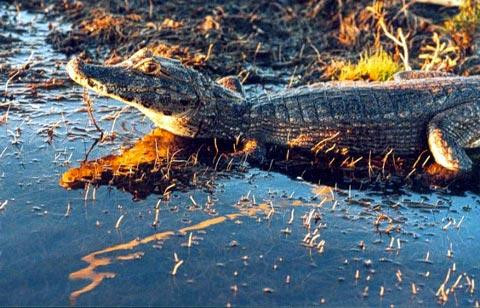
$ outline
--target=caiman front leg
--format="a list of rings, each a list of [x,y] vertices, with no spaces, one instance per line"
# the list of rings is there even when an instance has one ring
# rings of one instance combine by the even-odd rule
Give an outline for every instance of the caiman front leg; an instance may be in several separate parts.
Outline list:
[[[437,114],[429,123],[428,128],[428,144],[431,152],[436,162],[443,167],[456,173],[466,173],[472,170],[472,161],[467,155],[464,148],[472,148],[480,146],[480,102],[474,102],[457,106]]]

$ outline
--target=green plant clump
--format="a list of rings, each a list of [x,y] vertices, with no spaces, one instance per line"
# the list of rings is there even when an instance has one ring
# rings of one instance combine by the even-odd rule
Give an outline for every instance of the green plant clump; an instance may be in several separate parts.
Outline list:
[[[348,63],[341,68],[338,80],[358,80],[381,81],[385,81],[391,79],[393,75],[401,69],[401,65],[395,61],[389,54],[382,49],[371,54],[366,53],[362,56],[357,64]]]

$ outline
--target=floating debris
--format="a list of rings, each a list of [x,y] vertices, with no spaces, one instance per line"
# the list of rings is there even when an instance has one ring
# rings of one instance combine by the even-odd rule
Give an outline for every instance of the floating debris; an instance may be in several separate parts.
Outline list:
[[[6,205],[8,204],[8,200],[5,200],[4,202],[0,204],[0,211],[2,211],[6,209]]]
[[[178,270],[180,267],[184,262],[184,260],[178,260],[174,262],[176,263],[175,264],[172,270],[171,275],[174,276],[176,275]]]
[[[123,213],[118,219],[115,225],[115,229],[119,229],[123,220],[125,216]]]
[[[64,216],[65,217],[69,217],[71,213],[72,210],[70,202],[67,203],[67,208],[65,213]]]

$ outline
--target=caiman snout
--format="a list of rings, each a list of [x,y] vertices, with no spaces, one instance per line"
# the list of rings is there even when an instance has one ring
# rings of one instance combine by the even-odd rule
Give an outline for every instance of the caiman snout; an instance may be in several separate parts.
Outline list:
[[[202,81],[197,72],[185,67],[178,61],[166,58],[156,57],[142,51],[137,53],[122,63],[115,65],[103,65],[87,63],[79,58],[74,58],[68,62],[66,69],[71,79],[83,86],[93,90],[99,94],[111,97],[136,107],[140,106],[148,109],[152,112],[160,112],[166,115],[178,115],[197,108],[201,100],[201,94],[198,93],[197,88],[205,89],[204,85],[198,86]]]
[[[83,86],[87,87],[88,79],[85,75],[83,71],[83,66],[84,62],[79,58],[75,57],[68,62],[66,66],[66,70],[70,78],[77,83]]]
[[[199,128],[204,121],[205,113],[210,114],[215,98],[220,96],[213,93],[215,86],[213,81],[192,69],[182,65],[181,61],[155,56],[147,49],[142,49],[121,63],[113,65],[90,64],[77,57],[70,60],[66,67],[67,72],[71,79],[82,86],[92,90],[101,95],[107,96],[137,108],[149,118],[159,127],[178,135],[192,137],[198,135]]]
[[[218,111],[218,106],[222,106],[223,109],[232,110],[245,100],[243,96],[224,87],[198,72],[183,65],[180,61],[172,59],[156,56],[147,47],[140,50],[124,61],[115,65],[107,65],[87,63],[79,58],[74,58],[68,62],[66,69],[71,79],[84,87],[91,89],[99,94],[113,98],[136,108],[146,115],[159,127],[178,135],[191,137],[200,136],[211,136]],[[236,113],[233,117],[239,117]]]

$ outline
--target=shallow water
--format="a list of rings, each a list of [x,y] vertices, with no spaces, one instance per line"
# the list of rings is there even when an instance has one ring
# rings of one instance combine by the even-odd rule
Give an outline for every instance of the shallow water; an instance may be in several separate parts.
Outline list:
[[[67,82],[66,86],[51,90],[38,89],[35,95],[28,87],[33,75],[44,81],[52,77],[67,79],[63,67],[67,59],[53,51],[44,41],[49,21],[38,15],[21,12],[14,21],[15,12],[1,8],[11,21],[26,32],[13,35],[22,40],[4,48],[9,54],[1,56],[11,66],[21,65],[31,58],[33,64],[26,76],[11,83],[8,88],[8,98],[0,107],[0,117],[10,107],[7,124],[0,125],[0,304],[5,305],[67,305],[227,305],[314,305],[324,303],[331,305],[432,305],[438,301],[437,291],[445,280],[448,304],[474,306],[479,298],[477,289],[480,267],[478,234],[479,196],[469,191],[454,196],[440,191],[418,194],[406,188],[390,193],[323,186],[277,173],[250,168],[243,172],[195,173],[212,176],[212,185],[180,189],[172,188],[169,199],[164,197],[165,186],[158,192],[150,191],[138,196],[134,178],[125,177],[125,183],[116,185],[87,185],[85,189],[68,190],[58,184],[66,171],[81,166],[89,149],[99,135],[91,123],[82,100],[83,90]],[[87,157],[92,160],[121,152],[122,147],[134,144],[152,129],[151,124],[134,110],[122,110],[122,105],[110,99],[100,98],[91,93],[96,118],[104,131],[117,133],[113,141],[100,142]],[[2,74],[1,85],[5,84],[7,78]],[[459,278],[455,291],[450,290]],[[177,275],[171,274],[177,264]]]

